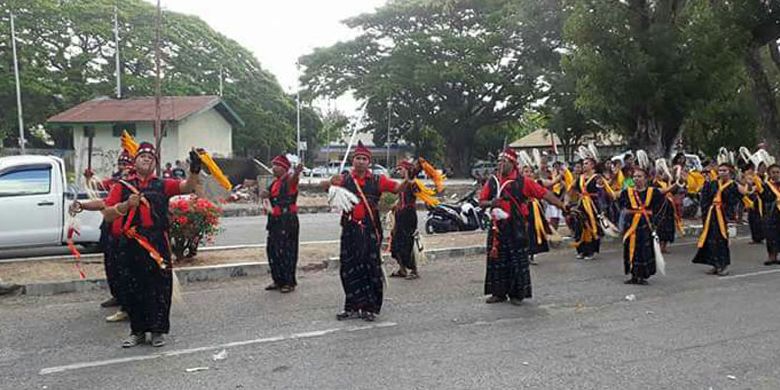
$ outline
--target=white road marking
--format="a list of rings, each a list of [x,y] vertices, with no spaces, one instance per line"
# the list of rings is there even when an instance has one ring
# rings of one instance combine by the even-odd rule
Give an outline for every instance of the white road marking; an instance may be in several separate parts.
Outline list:
[[[383,322],[376,324],[343,328],[335,328],[262,338],[232,342],[209,346],[177,350],[173,350],[155,354],[135,356],[87,362],[44,368],[39,371],[39,375],[47,375],[69,371],[112,365],[151,360],[168,357],[187,355],[202,352],[225,349],[243,346],[276,342],[322,337],[331,334],[342,332],[355,332],[379,328],[395,327],[398,323],[390,322]]]
[[[734,275],[726,276],[718,278],[720,280],[736,279],[741,278],[756,276],[763,275],[778,273],[780,273],[780,269],[772,269],[774,270],[769,270],[753,272],[749,273]]]

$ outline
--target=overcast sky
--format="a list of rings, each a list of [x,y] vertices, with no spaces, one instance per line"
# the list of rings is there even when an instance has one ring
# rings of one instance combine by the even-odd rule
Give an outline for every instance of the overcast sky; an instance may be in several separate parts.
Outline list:
[[[386,2],[384,0],[188,0],[161,0],[162,6],[166,10],[195,15],[207,22],[211,27],[252,51],[259,60],[263,67],[275,75],[283,89],[287,91],[294,91],[298,79],[295,63],[300,56],[311,52],[314,48],[328,46],[337,42],[351,39],[355,34],[340,22],[345,19],[362,13],[371,12]],[[343,99],[334,104],[351,115],[356,105],[351,99]],[[147,0],[155,4],[157,0]]]

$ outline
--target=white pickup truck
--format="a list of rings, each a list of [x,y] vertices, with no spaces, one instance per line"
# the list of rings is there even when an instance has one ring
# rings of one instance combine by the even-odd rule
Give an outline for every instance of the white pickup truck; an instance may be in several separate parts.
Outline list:
[[[6,249],[37,246],[57,246],[66,244],[67,236],[66,215],[68,207],[75,195],[80,199],[87,199],[86,194],[81,194],[67,186],[65,166],[62,159],[52,156],[42,156],[26,155],[0,158],[0,249]],[[74,236],[74,242],[85,245],[97,244],[99,240],[102,215],[98,212],[84,212],[77,216],[81,235]]]

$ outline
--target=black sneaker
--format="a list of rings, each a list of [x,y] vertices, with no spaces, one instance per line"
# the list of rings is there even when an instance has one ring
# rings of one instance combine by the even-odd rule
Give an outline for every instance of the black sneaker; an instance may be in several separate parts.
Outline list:
[[[361,317],[364,321],[368,322],[372,322],[375,321],[375,314],[371,312],[369,312],[363,311],[365,312],[361,312]]]
[[[338,321],[342,321],[344,320],[358,318],[359,316],[358,312],[354,311],[346,311],[339,313],[335,316]]]
[[[115,297],[111,297],[111,298],[101,303],[100,306],[104,308],[113,307],[119,306],[117,299]]]

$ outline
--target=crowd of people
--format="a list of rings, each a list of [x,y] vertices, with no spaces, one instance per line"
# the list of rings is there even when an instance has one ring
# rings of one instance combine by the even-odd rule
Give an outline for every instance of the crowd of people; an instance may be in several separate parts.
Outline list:
[[[780,246],[780,233],[777,228],[780,217],[780,168],[766,152],[746,157],[737,166],[732,154],[722,153],[700,170],[689,169],[685,156],[651,162],[644,151],[620,159],[600,160],[596,148],[579,148],[578,160],[571,164],[550,161],[536,152],[533,157],[507,149],[500,154],[497,171],[483,184],[479,196],[480,207],[490,210],[491,225],[487,235],[486,271],[483,291],[489,304],[508,301],[516,306],[532,296],[530,265],[535,262],[534,255],[550,250],[548,241],[557,235],[556,230],[566,224],[573,235],[577,260],[593,260],[600,250],[601,239],[607,234],[622,238],[624,267],[628,284],[645,285],[661,266],[659,259],[681,230],[684,198],[698,198],[704,224],[693,263],[711,265],[711,274],[727,275],[730,262],[728,223],[735,221],[740,209],[746,209],[754,242],[766,241],[769,265],[780,264],[777,257]],[[146,341],[146,332],[151,334],[151,346],[163,346],[168,332],[173,276],[167,232],[168,201],[171,196],[193,192],[199,184],[198,174],[202,164],[197,153],[190,154],[188,178],[157,178],[154,173],[157,156],[152,145],[144,142],[133,152],[124,151],[118,162],[120,171],[104,185],[110,189],[107,199],[73,203],[70,211],[99,210],[104,214],[104,250],[107,279],[113,298],[105,305],[120,305],[120,311],[107,320],[130,319],[130,335],[122,341],[122,347],[132,347]],[[385,237],[378,207],[383,193],[395,193],[398,199],[392,210],[393,227],[389,233],[389,249],[399,268],[390,275],[412,280],[420,278],[416,255],[417,225],[416,202],[436,206],[435,193],[443,191],[443,177],[422,158],[400,162],[396,168],[402,178],[397,181],[370,171],[372,151],[358,143],[351,157],[352,169],[321,183],[334,204],[341,204],[340,278],[345,300],[336,320],[360,319],[373,322],[382,310],[385,279],[381,253]],[[273,282],[265,290],[287,293],[295,292],[300,227],[297,212],[298,183],[302,167],[281,154],[272,160],[273,181],[261,194],[268,221],[267,255]],[[427,188],[416,176],[422,171],[435,180],[436,189]]]

